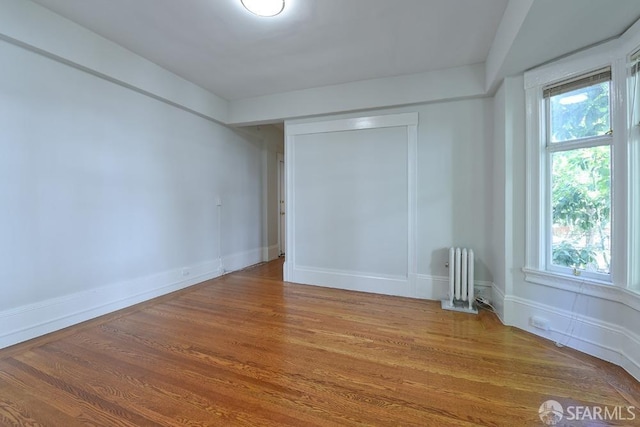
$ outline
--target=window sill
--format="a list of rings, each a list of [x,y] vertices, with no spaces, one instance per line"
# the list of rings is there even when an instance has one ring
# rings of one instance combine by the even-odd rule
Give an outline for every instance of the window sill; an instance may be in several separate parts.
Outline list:
[[[536,284],[550,287],[583,295],[587,295],[624,304],[636,310],[640,311],[640,294],[622,287],[614,285],[610,283],[590,278],[579,277],[528,268],[523,268],[522,270],[525,276],[525,281]]]

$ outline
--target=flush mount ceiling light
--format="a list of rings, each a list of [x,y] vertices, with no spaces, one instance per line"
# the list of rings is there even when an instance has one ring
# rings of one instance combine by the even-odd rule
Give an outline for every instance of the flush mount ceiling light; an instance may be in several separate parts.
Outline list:
[[[283,11],[285,4],[285,0],[241,0],[241,2],[245,8],[254,14],[258,16],[266,17],[270,17],[275,16],[279,14]]]

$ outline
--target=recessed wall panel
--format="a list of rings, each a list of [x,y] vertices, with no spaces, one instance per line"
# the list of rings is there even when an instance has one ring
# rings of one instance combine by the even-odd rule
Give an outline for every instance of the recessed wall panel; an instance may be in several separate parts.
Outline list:
[[[295,245],[297,266],[378,276],[406,276],[408,259],[408,226],[407,127],[402,127],[379,128],[297,135],[295,139],[294,189],[295,195]]]

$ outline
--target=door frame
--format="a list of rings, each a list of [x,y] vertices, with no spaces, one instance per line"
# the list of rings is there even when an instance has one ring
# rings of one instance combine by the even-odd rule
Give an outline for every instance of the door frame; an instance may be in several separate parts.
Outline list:
[[[278,215],[278,252],[279,256],[284,256],[286,253],[286,208],[285,189],[286,185],[285,176],[285,164],[284,162],[285,158],[283,153],[277,153],[277,179]],[[283,220],[283,212],[285,217]]]

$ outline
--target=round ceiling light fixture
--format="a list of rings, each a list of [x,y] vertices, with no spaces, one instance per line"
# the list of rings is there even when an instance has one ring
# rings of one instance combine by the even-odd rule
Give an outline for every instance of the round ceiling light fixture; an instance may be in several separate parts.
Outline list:
[[[271,17],[275,16],[279,14],[283,11],[285,4],[285,0],[241,0],[241,2],[245,8],[255,15],[263,17]]]

